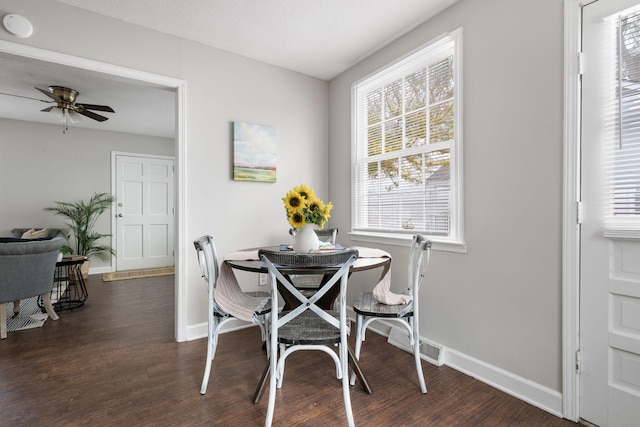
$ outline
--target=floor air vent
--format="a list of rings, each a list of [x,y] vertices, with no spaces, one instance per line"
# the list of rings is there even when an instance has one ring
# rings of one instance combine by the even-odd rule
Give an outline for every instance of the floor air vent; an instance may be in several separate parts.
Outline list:
[[[421,358],[437,366],[442,366],[444,363],[444,355],[445,349],[441,346],[425,340],[421,340],[420,345]],[[410,353],[411,351],[408,334],[404,328],[392,327],[387,342]]]

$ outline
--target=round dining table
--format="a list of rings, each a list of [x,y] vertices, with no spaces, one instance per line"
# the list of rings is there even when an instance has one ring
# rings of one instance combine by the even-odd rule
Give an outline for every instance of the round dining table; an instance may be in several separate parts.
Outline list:
[[[235,253],[246,253],[250,259],[240,259],[236,256],[231,259],[225,259],[224,263],[233,269],[243,271],[255,273],[268,273],[267,265],[255,255],[259,249],[280,250],[286,250],[286,245],[245,249]],[[391,264],[391,257],[385,253],[380,256],[359,256],[350,269],[349,274],[375,269],[382,268],[380,278],[384,277],[389,271]],[[303,275],[318,274],[323,275],[323,279],[320,283],[319,288],[325,283],[325,279],[330,277],[333,272],[332,267],[310,268],[293,268],[287,269],[289,275]],[[362,387],[368,393],[373,393],[364,376],[351,349],[348,347],[349,363]],[[277,286],[285,305],[283,310],[289,310],[300,304],[299,300],[295,297],[283,286]],[[331,309],[339,292],[339,287],[334,287],[321,298],[317,304],[326,309]],[[267,364],[254,395],[253,402],[257,403],[262,395],[269,370]]]
[[[391,264],[391,257],[386,255],[378,257],[359,257],[354,263],[350,269],[349,274],[370,270],[378,268],[382,268],[380,279],[389,271]],[[268,273],[266,266],[262,260],[259,260],[256,255],[253,259],[225,259],[225,263],[233,269],[255,273]],[[319,274],[328,278],[333,272],[332,267],[323,267],[319,268],[287,268],[288,275],[308,275]],[[319,300],[318,305],[325,309],[331,309],[340,289],[336,287],[326,294]],[[281,295],[285,304],[284,309],[289,310],[293,308],[299,304],[299,300],[292,295],[283,287],[279,287]],[[281,249],[283,245],[279,246],[245,249],[238,252],[242,253],[256,253],[260,249],[277,250]],[[325,283],[323,279],[320,286]]]

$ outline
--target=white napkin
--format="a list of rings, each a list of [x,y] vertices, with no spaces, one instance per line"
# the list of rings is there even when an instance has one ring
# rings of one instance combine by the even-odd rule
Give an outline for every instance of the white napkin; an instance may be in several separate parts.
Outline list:
[[[239,319],[254,322],[254,312],[262,309],[269,302],[270,298],[262,298],[249,296],[242,291],[230,266],[223,262],[220,269],[220,274],[215,292],[215,301],[224,311]],[[240,251],[227,254],[224,258],[226,260],[258,260],[258,250],[253,251]]]
[[[400,305],[409,303],[412,299],[411,295],[393,293],[390,289],[391,281],[391,268],[386,273],[380,280],[374,288],[372,292],[375,299],[382,304],[391,305]],[[382,258],[386,257],[391,258],[390,254],[385,251],[379,249],[363,247],[355,247],[359,253],[359,258]]]
[[[250,250],[240,251],[231,252],[225,255],[224,260],[232,260],[230,261],[237,260],[258,260],[260,259],[258,255],[258,249],[254,250]]]

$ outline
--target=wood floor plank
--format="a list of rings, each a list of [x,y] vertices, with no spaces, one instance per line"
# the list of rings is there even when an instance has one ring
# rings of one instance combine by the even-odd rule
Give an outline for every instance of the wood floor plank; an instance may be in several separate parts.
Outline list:
[[[267,395],[256,405],[250,400],[266,362],[258,330],[254,327],[221,335],[206,396],[199,395],[206,353],[205,339],[182,343],[174,342],[174,277],[166,276],[103,283],[99,274],[88,279],[89,298],[82,309],[60,314],[60,321],[48,320],[42,328],[11,332],[0,344],[0,425],[15,426],[45,425],[50,426],[197,426],[202,425],[263,426],[266,413]],[[366,395],[357,384],[351,391],[354,418],[358,426],[573,426],[577,424],[559,418],[445,366],[439,368],[423,361],[428,394],[421,395],[411,355],[387,344],[384,337],[369,333],[362,351],[361,366],[374,392]],[[317,426],[346,425],[340,382],[335,378],[333,362],[325,354],[305,352],[288,357],[283,387],[276,398],[274,425]]]

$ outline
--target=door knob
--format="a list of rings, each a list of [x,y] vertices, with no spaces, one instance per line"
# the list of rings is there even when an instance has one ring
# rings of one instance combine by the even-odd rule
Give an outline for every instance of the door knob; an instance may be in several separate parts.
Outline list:
[[[123,217],[123,215],[124,214],[120,213],[116,216],[121,217]]]

